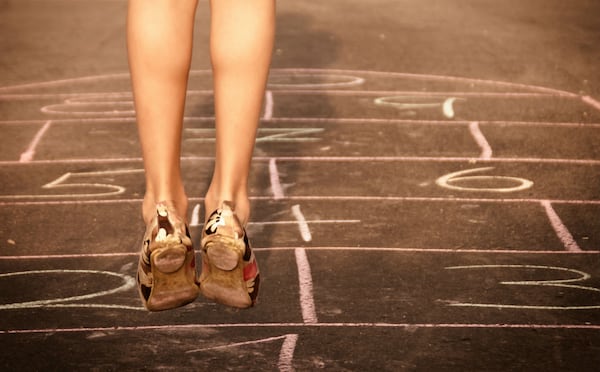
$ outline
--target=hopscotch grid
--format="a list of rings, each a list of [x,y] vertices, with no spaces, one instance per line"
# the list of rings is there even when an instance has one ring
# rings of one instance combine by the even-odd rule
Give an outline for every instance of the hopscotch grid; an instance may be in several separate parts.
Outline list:
[[[217,324],[169,325],[126,327],[108,327],[42,330],[0,330],[0,334],[33,333],[62,332],[84,332],[94,330],[122,330],[126,331],[173,328],[177,329],[196,328],[253,327],[375,327],[414,328],[520,328],[529,329],[533,328],[542,329],[590,329],[595,330],[600,329],[600,325],[590,324],[513,324],[429,323],[328,323],[318,323],[315,316],[314,321],[310,320],[303,323],[264,323],[242,324]],[[449,95],[461,97],[477,96],[496,97],[516,97],[520,98],[527,97],[545,98],[550,97],[577,98],[600,111],[600,105],[591,97],[582,97],[575,94],[542,87],[535,87],[538,93],[507,93],[485,92],[455,92],[450,93],[440,92],[428,95],[420,92],[422,96],[435,97],[445,95]],[[357,94],[358,91],[322,91],[274,89],[277,94],[304,94],[357,95],[404,94],[415,95],[419,92],[375,91],[364,91]],[[299,250],[305,255],[305,249],[315,250],[322,249],[333,249],[390,250],[417,251],[417,248],[345,247],[315,247],[305,248],[281,247],[277,248],[256,248],[257,251],[274,250],[293,250],[298,254]],[[261,119],[270,123],[292,121],[307,121],[311,118],[271,118],[272,107],[268,107],[270,98],[272,103],[272,91],[267,91],[271,96],[266,96],[265,116]],[[600,251],[584,251],[578,250],[556,251],[522,251],[494,250],[498,252],[507,253],[580,254],[598,254]],[[541,203],[548,211],[547,207],[561,202],[549,200],[518,199],[500,199],[501,202],[511,201],[516,202],[528,201]],[[569,164],[600,164],[600,160],[570,159],[546,159],[546,161],[568,162],[577,161]],[[600,124],[552,123],[533,124],[533,125],[548,126],[599,127]],[[526,122],[516,122],[497,121],[493,122],[479,122],[483,125],[531,125]],[[442,81],[473,81],[485,83],[490,81],[475,79],[454,78],[439,76],[437,78]],[[473,122],[457,122],[427,121],[427,123],[450,125],[467,125],[471,128]],[[491,147],[488,152],[478,139],[482,152],[479,161],[491,159]],[[311,197],[287,197],[282,194],[274,199],[291,200],[316,200]],[[443,250],[448,252],[490,253],[495,251],[486,250],[466,250]],[[94,254],[94,257],[114,257],[114,255],[137,255],[137,253]],[[529,87],[525,85],[512,83],[495,83],[494,86]],[[339,122],[350,122],[347,120],[353,120],[358,123],[372,120],[373,119],[347,119],[341,118]],[[523,162],[522,158],[506,159],[495,159],[492,161],[505,162],[513,161]],[[23,258],[27,256],[15,256],[9,259],[30,259],[30,257],[49,258],[51,256],[31,256]],[[201,120],[210,121],[215,119],[210,117],[201,118],[186,118],[187,121]],[[0,95],[0,99],[20,99],[8,94]],[[90,122],[97,119],[74,119],[69,122]],[[575,201],[575,204],[585,204],[589,202],[596,205],[598,201],[584,201]],[[395,123],[413,123],[422,124],[422,121],[395,121]],[[317,122],[335,122],[328,118],[317,118]],[[434,198],[416,198],[413,200],[426,201],[435,201]],[[410,74],[397,74],[401,76],[409,76],[422,79],[422,76]],[[123,120],[131,121],[128,116],[123,118],[112,118],[116,121]],[[286,162],[287,158],[269,158],[269,161],[281,160]],[[70,255],[57,255],[52,258],[74,257]],[[314,71],[310,69],[291,69],[291,71]],[[364,157],[364,160],[357,161],[372,161],[373,157]],[[207,90],[191,94],[209,94]],[[304,157],[302,161],[315,160],[314,158]],[[527,159],[531,162],[539,162],[541,159]],[[53,202],[41,202],[37,204],[50,204]],[[389,123],[386,119],[382,119],[381,123]],[[60,123],[61,120],[53,120],[52,123]],[[462,200],[485,200],[466,198]],[[477,140],[477,134],[472,130],[473,135]],[[396,199],[384,198],[383,200],[400,200]],[[473,158],[460,158],[469,161]],[[418,251],[431,251],[426,248]],[[446,157],[439,161],[448,161]],[[106,117],[98,120],[107,121]],[[10,205],[7,203],[0,203],[0,205]],[[0,166],[5,165],[4,162],[0,162]],[[331,201],[330,197],[322,197]],[[496,202],[499,200],[495,199],[489,202]],[[0,261],[8,258],[0,257]],[[136,158],[136,161],[141,161],[141,158]],[[331,161],[326,159],[318,159],[324,161]],[[455,201],[450,197],[445,199]],[[81,97],[76,94],[73,98]],[[381,157],[381,159],[388,159],[388,157]],[[135,198],[135,202],[142,201]],[[430,79],[433,75],[427,75]],[[485,137],[481,135],[486,143]],[[10,121],[0,123],[4,124]],[[210,160],[213,158],[204,158]]]

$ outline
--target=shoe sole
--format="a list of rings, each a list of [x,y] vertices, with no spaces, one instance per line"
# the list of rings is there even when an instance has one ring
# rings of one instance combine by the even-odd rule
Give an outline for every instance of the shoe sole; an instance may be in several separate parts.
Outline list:
[[[177,245],[170,245],[168,242],[166,247],[154,249],[151,255],[151,268],[153,280],[151,293],[146,304],[146,308],[151,311],[157,311],[170,309],[182,306],[194,301],[198,295],[198,288],[195,282],[194,251],[189,252],[186,247],[177,241]]]
[[[252,299],[250,298],[243,273],[243,261],[242,254],[238,253],[229,247],[226,241],[217,241],[210,243],[203,254],[203,259],[207,265],[202,268],[209,271],[201,276],[200,291],[204,297],[228,306],[238,308],[247,308],[253,305]]]

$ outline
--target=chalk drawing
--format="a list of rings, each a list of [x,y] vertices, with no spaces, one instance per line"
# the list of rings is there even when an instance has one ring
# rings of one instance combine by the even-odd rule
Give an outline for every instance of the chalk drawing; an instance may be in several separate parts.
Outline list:
[[[23,163],[27,163],[32,161],[34,157],[36,150],[37,146],[48,129],[49,129],[52,122],[51,119],[44,124],[36,134],[33,139],[30,143],[27,148],[20,156],[19,162]]]
[[[300,207],[297,203],[296,205],[292,206],[292,213],[296,219],[297,220],[302,239],[306,242],[310,242],[312,239],[312,235],[309,228],[308,224],[303,214],[300,209]]]
[[[201,205],[200,204],[196,204],[193,209],[192,213],[192,217],[190,223],[190,227],[193,227],[201,225],[200,224],[200,215],[199,217]]]
[[[469,125],[469,129],[471,134],[480,148],[481,150],[480,159],[489,160],[492,156],[492,149],[490,145],[485,137],[481,131],[479,127],[479,122],[471,122]]]
[[[69,179],[84,177],[102,177],[127,174],[136,174],[143,173],[144,169],[125,169],[123,170],[93,171],[87,172],[67,172],[56,179],[42,186],[42,189],[49,190],[69,188],[88,189],[100,189],[105,191],[101,191],[90,193],[49,194],[12,195],[0,195],[0,199],[27,199],[50,198],[77,198],[100,197],[113,196],[123,194],[126,188],[118,185],[103,183],[97,183],[93,182],[89,183],[71,182],[67,183]]]
[[[274,70],[271,72],[267,86],[270,88],[296,88],[305,89],[318,88],[351,87],[361,85],[365,82],[364,78],[337,73],[330,74],[325,70],[315,70],[313,71],[301,69],[286,69],[282,70]]]
[[[324,128],[260,128],[257,130],[256,143],[275,142],[313,142],[320,141],[321,138],[307,136],[324,132]],[[184,141],[189,142],[216,142],[216,132],[214,128],[187,128],[183,131],[192,138],[185,138]]]
[[[599,102],[591,97],[589,96],[582,96],[582,101],[586,103],[597,110],[600,111],[600,102]]]
[[[336,225],[341,224],[357,224],[361,222],[361,220],[353,219],[316,219],[312,220],[305,220],[306,224],[332,224]],[[293,225],[298,226],[298,220],[280,220],[276,221],[252,221],[248,222],[248,227],[257,226],[264,226],[287,225]],[[200,206],[198,203],[193,210],[192,219],[189,225],[191,227],[200,227],[204,224],[200,222],[197,210],[199,211]],[[7,258],[0,256],[0,261]],[[260,248],[253,247],[253,250],[257,250]]]
[[[548,217],[550,222],[558,237],[563,244],[566,250],[573,252],[581,252],[581,249],[573,237],[568,229],[564,224],[552,206],[551,202],[547,200],[542,200],[541,204],[545,211]]]
[[[290,372],[294,371],[292,363],[295,349],[298,339],[298,334],[290,334],[286,336],[280,352],[279,357],[278,367],[280,372]]]
[[[455,114],[454,106],[454,102],[458,99],[455,97],[450,97],[445,100],[442,105],[442,111],[445,117],[448,118],[454,118]]]
[[[317,323],[318,321],[313,295],[313,286],[312,275],[310,265],[304,248],[298,248],[294,249],[298,271],[300,298],[301,311],[304,323]]]
[[[272,193],[275,200],[281,200],[284,196],[283,188],[280,182],[279,172],[276,163],[276,159],[273,158],[269,160],[269,169],[271,188]]]
[[[80,116],[135,116],[135,111],[133,108],[133,101],[129,102],[67,102],[60,104],[47,105],[41,108],[41,112],[48,114],[56,114]]]
[[[292,363],[293,361],[294,352],[298,338],[298,334],[286,334],[286,335],[267,338],[243,342],[240,342],[223,345],[204,348],[191,350],[184,352],[187,354],[210,351],[215,351],[228,349],[237,347],[260,344],[263,343],[269,343],[275,341],[283,340],[283,343],[279,353],[278,366],[279,371],[284,372],[288,372],[293,371]]]
[[[455,102],[468,97],[496,97],[507,98],[542,97],[578,99],[593,108],[600,110],[600,104],[592,98],[554,89],[512,83],[444,76],[356,71],[307,69],[283,69],[272,72],[266,93],[262,121],[271,123],[356,124],[362,125],[381,124],[413,125],[420,124],[435,126],[448,125],[449,120],[409,120],[366,118],[273,118],[274,94],[368,95],[383,97],[382,105],[417,104],[413,107],[404,106],[402,110],[440,109],[446,119],[455,119]],[[13,100],[47,98],[61,99],[62,103],[47,105],[41,109],[45,114],[75,116],[69,119],[53,118],[52,125],[59,123],[91,124],[104,122],[121,123],[134,123],[131,97],[119,92],[84,94],[50,93],[30,93],[42,87],[48,91],[78,84],[89,84],[100,82],[105,86],[128,80],[130,76],[125,73],[39,83],[0,88],[1,99]],[[459,328],[598,329],[600,325],[554,324],[460,324],[428,323],[424,324],[378,323],[318,323],[312,293],[312,279],[305,248],[278,247],[294,250],[298,267],[303,323],[274,323],[170,325],[131,327],[106,327],[109,331],[124,330],[238,327],[308,327],[312,326],[335,327]],[[552,208],[552,204],[600,205],[600,200],[543,200],[531,198],[514,199],[413,197],[360,195],[352,196],[286,196],[281,188],[278,194],[251,198],[255,200],[271,200],[275,197],[284,201],[317,200],[328,201],[388,201],[457,202],[520,203],[541,203],[564,245],[568,248],[568,232]],[[599,123],[544,123],[509,121],[455,121],[450,124],[467,126],[482,151],[477,161],[486,162],[512,163],[582,164],[600,166],[600,160],[588,159],[492,158],[492,149],[478,125],[558,127],[581,127],[600,128]],[[472,175],[494,169],[490,167],[455,172],[439,178],[442,187],[465,191],[512,192],[532,187],[533,181],[515,177]],[[362,91],[353,89],[374,78],[385,79],[397,78],[430,82],[457,83],[490,88],[490,92],[483,91],[431,92]],[[101,177],[124,173],[116,171],[68,173],[43,186],[50,190],[71,187],[100,192],[95,193],[37,196],[31,198],[77,198],[121,195],[126,189],[112,181],[100,183],[72,182],[80,177]],[[273,164],[275,171],[270,171],[270,177],[279,179],[276,161],[347,161],[356,163],[377,161],[440,162],[470,161],[469,157],[404,157],[398,156],[309,157],[255,158]],[[257,142],[312,142],[320,140],[319,135],[324,128],[267,128],[259,133]],[[18,162],[0,162],[2,166],[19,165],[20,161],[36,164],[67,164],[82,163],[141,162],[141,158],[34,160],[35,148],[43,136],[43,130],[37,141],[35,137]],[[595,292],[599,289],[573,284],[587,279],[586,273],[571,269],[540,266],[513,265],[517,268],[537,268],[541,270],[567,270],[579,276],[574,279],[501,283],[509,285],[550,286]],[[8,202],[0,205],[53,205],[115,203],[140,203],[141,199],[107,200],[19,201],[29,196],[7,196]],[[305,220],[298,204],[291,209],[297,221],[265,221],[256,224],[281,224],[294,223],[307,228],[312,221]],[[515,182],[517,186],[502,188],[461,187],[470,181],[477,182],[486,181]],[[286,360],[283,354],[293,354],[298,334],[287,334],[277,339],[285,339],[279,361]],[[200,129],[191,141],[213,141],[214,133]],[[428,252],[428,249],[403,248],[362,247],[357,249]],[[439,252],[513,253],[510,249],[490,251],[438,249]],[[37,123],[50,126],[48,120],[30,121],[7,120],[0,123],[8,125],[20,125],[24,123]],[[214,117],[184,117],[185,122],[214,122]],[[57,303],[46,303],[46,307],[69,307],[80,305],[59,303],[70,299],[54,299]],[[560,251],[545,251],[543,254],[588,254],[593,252]],[[0,333],[23,333],[48,332],[48,330],[7,330]],[[193,211],[192,223],[200,226],[199,205]],[[67,332],[84,332],[93,328],[76,328],[50,331]],[[210,71],[191,71],[190,76],[209,77]],[[189,91],[190,95],[213,94],[210,90]],[[184,161],[212,160],[205,157],[184,157]],[[310,247],[316,249],[353,249],[353,247]],[[280,371],[291,367],[291,356],[288,362],[279,365]],[[409,102],[395,101],[393,97],[410,97]],[[341,223],[337,220],[314,220],[320,223]],[[119,305],[85,304],[90,307]],[[542,254],[537,251],[513,251],[522,252]],[[300,230],[305,242],[307,234]],[[261,250],[277,249],[272,247]]]
[[[273,112],[274,104],[273,95],[272,91],[266,89],[265,96],[264,113],[262,119],[266,121],[270,121],[273,117]]]
[[[454,97],[450,97],[443,100],[438,99],[432,102],[432,97],[412,96],[405,95],[403,96],[398,96],[380,97],[375,99],[374,103],[379,106],[389,106],[412,115],[416,114],[417,110],[436,108],[439,108],[444,116],[449,119],[454,118],[455,112],[453,106],[454,102],[459,98]]]
[[[405,323],[365,322],[358,322],[306,323],[294,323],[290,322],[274,323],[222,323],[200,324],[196,322],[192,324],[169,324],[138,326],[83,327],[71,328],[12,329],[8,330],[0,330],[0,334],[48,334],[61,333],[68,334],[100,332],[128,332],[194,330],[233,329],[270,328],[278,329],[291,327],[308,329],[329,328],[400,329],[405,330],[428,329],[512,329],[545,330],[600,330],[600,324],[539,324],[531,323],[525,324],[517,323]]]
[[[544,280],[508,281],[502,281],[498,283],[504,285],[521,286],[556,287],[600,293],[600,289],[593,287],[584,286],[572,284],[590,279],[591,275],[582,271],[569,268],[538,265],[468,265],[464,266],[456,266],[446,267],[447,270],[464,270],[487,269],[534,269],[542,271],[554,271],[571,273],[577,275],[577,278],[566,279]],[[490,303],[475,303],[448,301],[448,306],[461,307],[494,308],[526,309],[537,310],[581,310],[600,309],[600,305],[574,306],[553,306],[518,304]]]
[[[46,307],[51,305],[55,305],[60,303],[84,300],[108,295],[129,290],[135,286],[135,280],[130,276],[114,272],[94,270],[65,270],[35,270],[0,274],[0,279],[5,278],[21,276],[34,275],[63,274],[68,275],[78,274],[93,275],[102,275],[120,278],[123,283],[118,287],[109,290],[105,290],[92,293],[68,297],[24,302],[7,304],[0,305],[0,310],[5,310]],[[70,304],[69,307],[115,307],[115,305],[105,305],[97,304],[93,305],[85,304]],[[67,305],[63,305],[65,308]]]
[[[493,167],[484,167],[454,172],[441,177],[436,180],[436,184],[441,187],[453,190],[464,191],[470,191],[493,192],[505,193],[525,190],[533,186],[533,182],[523,178],[503,176],[470,176],[469,174],[488,171],[494,169]],[[459,183],[473,181],[500,181],[509,181],[517,183],[519,185],[512,187],[471,187],[454,185],[454,183]]]

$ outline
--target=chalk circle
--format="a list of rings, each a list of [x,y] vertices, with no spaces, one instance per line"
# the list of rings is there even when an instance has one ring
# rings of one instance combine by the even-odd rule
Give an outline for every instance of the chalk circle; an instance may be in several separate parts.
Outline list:
[[[44,300],[30,301],[17,303],[5,304],[0,305],[0,310],[31,308],[38,308],[53,304],[72,301],[76,301],[89,299],[108,295],[129,290],[135,286],[135,280],[130,276],[113,272],[94,270],[59,270],[39,270],[16,272],[0,274],[0,279],[10,277],[33,275],[62,274],[70,275],[73,274],[83,274],[109,276],[122,279],[122,284],[114,289],[107,290],[86,294],[61,298],[56,298]]]
[[[523,178],[506,176],[488,176],[484,175],[476,176],[467,176],[467,174],[482,172],[494,169],[494,167],[483,167],[455,172],[442,176],[436,180],[436,184],[441,187],[452,190],[463,191],[471,191],[494,192],[506,193],[520,191],[528,189],[532,187],[534,183],[531,181]],[[455,184],[458,183],[479,182],[478,181],[508,182],[515,183],[517,186],[507,187],[473,187],[457,185]]]
[[[300,73],[292,72],[282,72],[274,71],[269,77],[267,88],[285,88],[308,89],[333,88],[338,87],[345,87],[362,85],[365,81],[363,78],[349,75],[326,73],[316,73],[304,72]]]

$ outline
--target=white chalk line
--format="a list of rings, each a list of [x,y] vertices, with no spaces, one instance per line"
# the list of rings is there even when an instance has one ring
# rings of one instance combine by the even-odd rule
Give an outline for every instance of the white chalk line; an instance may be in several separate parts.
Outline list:
[[[302,315],[304,322],[312,323],[317,322],[317,318],[313,296],[312,276],[310,266],[305,251],[301,248],[294,249],[298,273],[300,302]],[[280,201],[284,196],[283,188],[280,183],[278,170],[275,159],[269,159],[269,168],[271,187],[275,199]],[[292,213],[296,219],[300,230],[301,236],[304,241],[310,241],[312,238],[308,225],[300,209],[299,204],[292,206]]]
[[[373,329],[386,328],[407,329],[411,330],[424,329],[527,329],[550,330],[600,330],[600,324],[523,324],[515,323],[511,324],[503,323],[395,323],[370,322],[349,322],[345,323],[236,323],[226,324],[222,323],[206,324],[172,324],[137,326],[88,327],[68,328],[22,329],[0,330],[0,334],[25,334],[48,333],[79,333],[102,332],[125,332],[148,331],[176,331],[207,329],[252,328],[284,328],[288,327],[301,328],[369,328]]]
[[[295,371],[292,364],[294,353],[298,339],[298,334],[288,334],[285,338],[279,354],[278,368],[280,372],[290,372]]]
[[[185,354],[200,352],[226,349],[243,346],[254,345],[262,343],[266,343],[274,341],[283,340],[283,343],[280,350],[278,361],[278,368],[280,372],[290,372],[294,370],[292,364],[295,349],[298,338],[298,334],[287,334],[282,336],[271,337],[263,339],[235,343],[224,345],[205,348],[186,351]]]
[[[427,96],[422,94],[412,95],[409,93],[404,94],[397,94],[389,96],[379,97],[374,100],[374,104],[380,106],[389,106],[408,113],[414,113],[415,110],[424,109],[441,108],[444,116],[449,119],[453,119],[455,114],[453,105],[457,98],[452,96],[441,100],[442,97],[438,96]],[[436,98],[439,102],[431,102],[432,98]],[[422,99],[427,97],[427,100]]]
[[[19,163],[27,163],[32,161],[35,155],[36,149],[39,143],[44,135],[50,127],[52,123],[52,119],[45,122],[45,123],[35,135],[33,139],[24,152],[20,156]]]
[[[583,102],[584,102],[591,106],[597,110],[600,111],[600,102],[589,96],[582,96],[581,98]]]
[[[190,227],[193,226],[199,226],[200,224],[200,219],[199,215],[200,209],[200,204],[196,204],[193,209],[192,213],[192,217],[190,223]]]
[[[552,206],[551,202],[547,200],[542,200],[540,203],[544,209],[547,215],[552,227],[567,251],[576,252],[580,252],[581,249],[568,229],[564,224]]]
[[[263,343],[267,343],[275,341],[284,340],[280,351],[278,365],[280,371],[291,371],[291,367],[295,348],[298,337],[298,334],[287,334],[285,335],[272,337],[256,340],[247,341],[203,348],[190,350],[185,352],[187,354],[210,351],[217,350],[221,350],[243,346],[254,345]]]
[[[265,96],[264,113],[262,119],[262,120],[266,121],[270,121],[273,117],[273,112],[274,104],[273,95],[272,91],[268,90],[265,91]]]
[[[0,278],[29,275],[48,274],[99,274],[117,277],[123,280],[123,284],[119,287],[108,290],[100,291],[88,294],[68,297],[43,300],[22,302],[9,304],[0,304],[0,310],[6,310],[43,307],[63,302],[68,302],[89,299],[104,296],[128,290],[135,286],[135,280],[130,276],[113,272],[94,270],[38,270],[15,272],[0,274]],[[70,307],[86,307],[74,304]]]
[[[304,248],[296,248],[294,251],[298,270],[300,301],[303,319],[304,323],[310,324],[318,322],[317,318],[316,309],[313,296],[313,285],[310,265]]]
[[[585,250],[577,251],[555,250],[530,250],[508,249],[485,249],[443,248],[392,247],[345,247],[341,246],[337,247],[291,247],[253,247],[253,251],[259,252],[294,251],[299,248],[310,251],[342,251],[365,252],[413,253],[439,253],[462,254],[466,253],[471,254],[499,254],[522,255],[600,255],[600,250]],[[115,252],[113,253],[81,254],[77,253],[67,254],[39,255],[34,255],[0,256],[0,261],[35,260],[66,259],[97,258],[112,258],[135,257],[139,257],[139,252]]]
[[[478,122],[471,122],[469,125],[469,129],[471,134],[479,147],[480,147],[481,151],[479,158],[484,160],[491,159],[492,155],[492,149],[489,143],[486,138],[481,131]]]
[[[590,279],[591,275],[585,272],[578,270],[564,267],[535,265],[467,265],[461,266],[446,267],[447,270],[468,269],[525,269],[548,270],[571,273],[580,276],[575,278],[563,279],[530,280],[518,281],[502,281],[498,284],[507,285],[530,286],[556,287],[589,291],[594,292],[600,292],[600,289],[593,287],[570,284],[564,284],[567,283],[580,282]],[[600,305],[566,306],[524,305],[496,303],[465,303],[453,301],[448,301],[447,306],[464,307],[495,308],[542,310],[583,310],[600,309]]]
[[[505,193],[521,191],[531,188],[533,186],[533,182],[524,178],[505,176],[490,176],[486,175],[474,176],[468,174],[483,172],[495,169],[492,167],[483,167],[481,168],[469,169],[450,173],[440,177],[435,181],[438,186],[451,190],[484,192]],[[471,181],[494,181],[499,180],[514,182],[517,186],[496,188],[486,187],[476,187],[460,186],[460,183]],[[459,186],[455,184],[459,182]]]
[[[298,69],[294,71],[283,69],[275,69],[271,71],[267,85],[268,88],[296,88],[307,89],[316,88],[349,87],[361,85],[366,81],[360,77],[341,74],[334,75],[328,72],[328,70],[322,70],[318,72],[303,70]],[[278,83],[273,81],[279,75],[285,77],[285,74],[290,74],[295,80],[299,80],[300,76],[311,78],[318,77],[333,77],[339,80],[338,81],[326,82],[316,82],[304,83],[290,82],[292,83],[282,82]]]
[[[283,128],[258,128],[255,143],[278,142],[316,142],[321,141],[322,138],[305,136],[308,135],[324,132],[325,128],[312,128],[287,127]],[[216,132],[214,128],[187,128],[183,131],[190,135],[182,140],[187,143],[214,143],[216,140]]]
[[[269,173],[270,177],[271,189],[273,196],[275,200],[279,200],[283,198],[284,194],[282,186],[280,182],[279,174],[276,162],[276,159],[272,158],[269,161]]]
[[[256,340],[241,342],[222,345],[196,349],[186,351],[185,354],[207,351],[218,350],[230,348],[235,347],[244,346],[262,343],[266,343],[274,341],[286,339],[287,335],[279,336],[272,337]]]
[[[306,242],[310,242],[312,239],[312,235],[309,228],[308,224],[303,214],[300,209],[300,207],[297,203],[296,205],[292,206],[292,213],[296,219],[300,232],[302,239]]]

